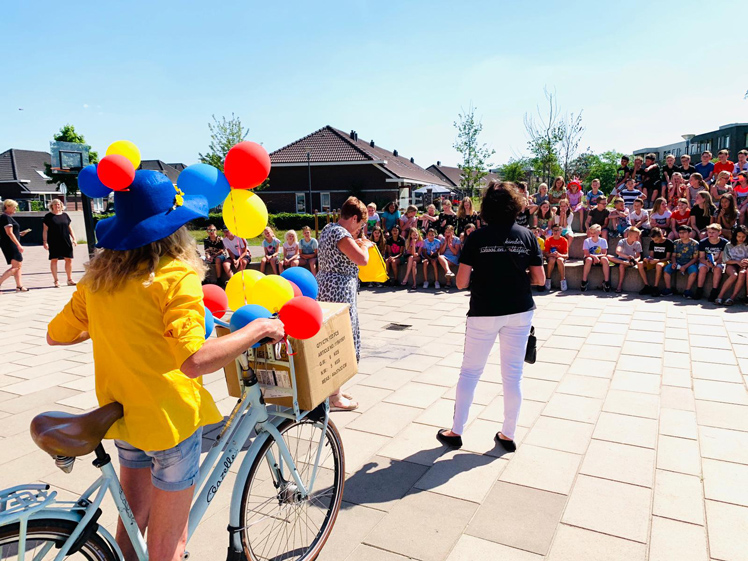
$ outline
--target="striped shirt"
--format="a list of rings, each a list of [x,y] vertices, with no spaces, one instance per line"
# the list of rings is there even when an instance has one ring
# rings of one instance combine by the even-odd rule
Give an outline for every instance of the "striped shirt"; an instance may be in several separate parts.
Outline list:
[[[625,206],[630,209],[634,206],[633,205],[634,200],[643,196],[643,194],[640,190],[636,189],[632,190],[624,189],[619,190],[619,196],[624,199]]]

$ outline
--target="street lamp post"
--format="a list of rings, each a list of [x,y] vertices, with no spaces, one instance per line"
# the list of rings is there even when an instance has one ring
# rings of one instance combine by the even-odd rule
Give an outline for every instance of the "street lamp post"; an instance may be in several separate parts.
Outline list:
[[[311,172],[310,155],[310,151],[307,147],[306,153],[308,168],[308,178],[309,208],[309,214],[313,214],[312,199],[312,193]]]
[[[683,134],[682,137],[686,142],[686,155],[687,153],[690,157],[690,143],[691,139],[695,137],[695,134]]]

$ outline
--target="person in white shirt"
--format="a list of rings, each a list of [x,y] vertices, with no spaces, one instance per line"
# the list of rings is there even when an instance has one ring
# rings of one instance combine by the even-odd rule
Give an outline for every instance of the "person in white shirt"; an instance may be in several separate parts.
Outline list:
[[[280,272],[282,273],[284,269],[299,266],[300,252],[297,233],[293,230],[288,230],[285,236],[285,241],[283,245],[283,258],[279,260],[279,264]]]
[[[224,233],[223,244],[229,256],[223,261],[223,268],[226,274],[230,278],[233,276],[234,272],[243,271],[251,260],[251,257],[246,240],[234,235],[229,229],[225,228]]]
[[[643,208],[644,204],[642,199],[636,199],[633,204],[633,208],[629,215],[631,226],[640,230],[643,236],[648,236],[651,228],[649,218],[649,212]]]

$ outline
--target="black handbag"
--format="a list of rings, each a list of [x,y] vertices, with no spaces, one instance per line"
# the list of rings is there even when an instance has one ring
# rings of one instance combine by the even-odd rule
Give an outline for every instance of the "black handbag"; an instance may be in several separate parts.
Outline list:
[[[531,364],[535,364],[537,357],[537,339],[535,333],[534,326],[531,326],[530,332],[528,338],[524,359],[526,363]]]
[[[531,327],[526,347],[524,361],[529,364],[534,364],[537,359],[537,339],[535,335],[535,331],[534,326],[531,325]],[[516,269],[523,273],[527,274],[527,270],[523,271],[516,262],[513,256],[510,255],[511,260]]]

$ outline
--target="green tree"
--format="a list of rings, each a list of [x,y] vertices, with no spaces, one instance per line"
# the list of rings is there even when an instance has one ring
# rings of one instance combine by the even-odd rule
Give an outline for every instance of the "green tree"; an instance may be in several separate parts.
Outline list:
[[[48,184],[65,185],[67,189],[67,197],[74,197],[78,192],[78,183],[76,174],[63,174],[53,172],[50,164],[45,164],[45,173],[50,179],[46,180]],[[73,125],[67,123],[53,137],[54,141],[70,142],[78,144],[87,145],[84,136],[76,131]],[[89,164],[97,164],[99,160],[97,151],[89,150]]]
[[[233,146],[245,140],[249,132],[248,128],[246,129],[242,126],[240,118],[235,116],[232,112],[230,120],[223,116],[219,121],[214,115],[212,116],[213,122],[208,124],[211,140],[209,146],[209,151],[205,154],[199,154],[199,158],[200,162],[211,165],[223,171],[223,168],[226,155]]]
[[[572,164],[572,170],[578,174],[587,187],[593,179],[599,179],[601,183],[601,190],[606,193],[611,193],[615,185],[616,170],[620,164],[620,158],[624,155],[614,150],[596,154],[586,153],[579,156]]]
[[[533,167],[531,161],[527,158],[522,157],[518,159],[512,158],[505,164],[498,167],[498,173],[501,178],[506,181],[510,181],[514,182],[519,181],[527,181],[528,171],[531,171]]]
[[[457,165],[462,172],[461,187],[470,197],[481,187],[481,181],[487,174],[489,168],[493,165],[488,161],[496,152],[484,143],[479,143],[479,136],[483,128],[481,121],[475,117],[475,108],[471,104],[467,111],[458,114],[458,120],[453,123],[458,133],[453,147],[462,155],[462,163]]]

